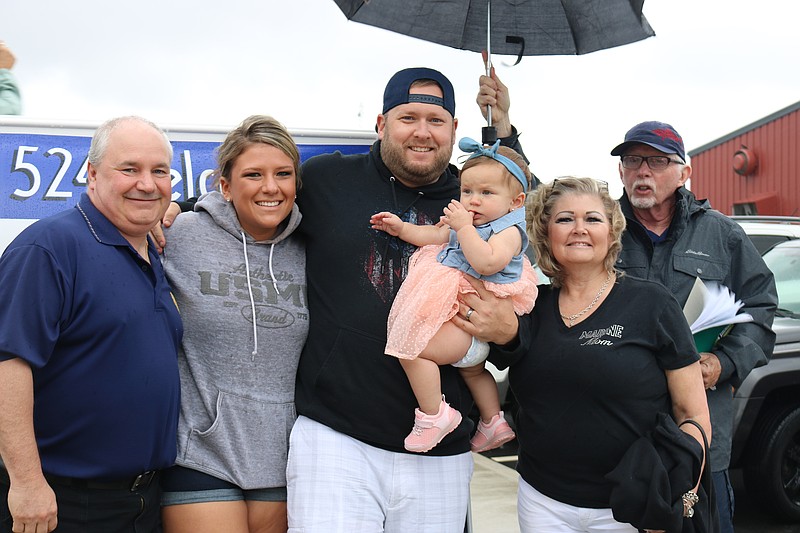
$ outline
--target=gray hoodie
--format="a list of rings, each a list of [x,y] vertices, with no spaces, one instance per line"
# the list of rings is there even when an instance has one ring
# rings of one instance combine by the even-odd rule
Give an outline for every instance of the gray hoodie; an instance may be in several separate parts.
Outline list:
[[[200,197],[193,212],[182,214],[168,230],[163,262],[184,322],[184,335],[179,357],[182,396],[178,432],[177,464],[229,481],[244,489],[284,486],[289,434],[296,417],[294,402],[296,369],[308,329],[308,314],[304,242],[294,232],[302,216],[296,205],[272,240],[256,242],[242,230],[233,207],[216,191]]]

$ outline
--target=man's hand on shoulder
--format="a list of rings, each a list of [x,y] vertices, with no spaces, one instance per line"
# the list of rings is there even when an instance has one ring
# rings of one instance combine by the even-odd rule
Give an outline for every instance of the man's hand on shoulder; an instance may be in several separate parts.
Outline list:
[[[166,212],[162,218],[161,223],[156,224],[150,232],[150,235],[157,247],[158,253],[161,254],[166,246],[166,238],[164,234],[163,228],[171,226],[176,218],[181,212],[181,207],[175,202],[171,202]]]

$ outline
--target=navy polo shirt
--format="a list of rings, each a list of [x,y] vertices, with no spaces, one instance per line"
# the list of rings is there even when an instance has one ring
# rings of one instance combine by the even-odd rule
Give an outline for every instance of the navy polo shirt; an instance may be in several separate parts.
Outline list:
[[[0,259],[0,361],[20,357],[32,366],[34,389],[34,428],[44,472],[56,475],[83,478],[120,478],[172,465],[176,455],[176,434],[180,387],[176,354],[182,338],[182,324],[158,257],[150,243],[150,264],[140,258],[111,222],[100,213],[84,193],[77,207],[38,221],[22,232],[8,247]]]

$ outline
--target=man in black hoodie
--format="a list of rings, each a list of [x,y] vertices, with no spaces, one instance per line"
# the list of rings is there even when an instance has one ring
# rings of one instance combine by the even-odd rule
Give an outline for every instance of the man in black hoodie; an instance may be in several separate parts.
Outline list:
[[[407,453],[402,442],[414,424],[413,415],[417,403],[398,359],[384,355],[387,318],[392,301],[406,273],[413,246],[383,232],[370,229],[368,221],[373,212],[390,211],[413,224],[437,223],[445,205],[460,194],[457,169],[450,164],[457,126],[453,86],[438,70],[411,67],[396,73],[385,87],[383,111],[377,118],[378,139],[367,155],[326,154],[309,159],[302,168],[304,187],[297,201],[304,218],[299,231],[306,236],[310,330],[297,375],[296,402],[299,417],[291,435],[288,474],[290,531],[319,532],[387,531],[463,532],[469,499],[469,483],[473,466],[469,443],[472,424],[467,416],[473,402],[456,368],[441,368],[442,389],[447,401],[464,415],[462,423],[428,454]],[[507,105],[482,90],[477,103],[495,103],[494,118],[503,143],[519,150],[515,133],[507,119]]]
[[[384,355],[387,317],[393,300],[405,276],[414,246],[383,232],[370,229],[369,216],[380,211],[391,211],[412,224],[437,223],[449,201],[460,196],[458,169],[449,163],[456,138],[455,98],[452,84],[441,72],[426,68],[410,68],[395,73],[386,86],[382,113],[376,118],[378,138],[368,154],[344,155],[338,152],[310,158],[301,168],[304,185],[297,199],[303,218],[298,231],[307,240],[307,269],[310,330],[298,370],[296,392],[297,421],[292,431],[287,472],[289,531],[299,533],[349,533],[361,531],[455,533],[464,530],[469,499],[469,486],[473,465],[469,442],[473,424],[467,416],[473,401],[456,367],[441,368],[442,390],[448,402],[462,413],[462,423],[426,455],[406,452],[403,442],[414,422],[415,397],[397,358]],[[508,91],[493,74],[481,77],[477,102],[486,116],[487,105],[492,106],[494,124],[502,144],[521,152],[516,133],[508,118]],[[175,216],[176,208],[164,218],[167,226]]]

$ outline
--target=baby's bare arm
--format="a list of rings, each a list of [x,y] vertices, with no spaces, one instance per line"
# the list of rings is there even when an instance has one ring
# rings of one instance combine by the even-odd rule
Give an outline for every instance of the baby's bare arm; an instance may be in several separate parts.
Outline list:
[[[370,218],[371,228],[386,232],[416,246],[421,246],[429,244],[442,244],[448,242],[449,232],[448,226],[432,225],[416,225],[404,222],[396,215],[388,212],[381,212],[374,215]]]
[[[483,275],[490,275],[499,272],[508,265],[513,257],[519,253],[522,244],[522,240],[517,227],[510,227],[492,236],[488,241],[483,241],[474,226],[464,226],[457,233],[457,237],[467,260],[476,271]]]

